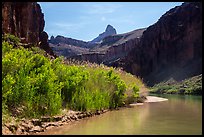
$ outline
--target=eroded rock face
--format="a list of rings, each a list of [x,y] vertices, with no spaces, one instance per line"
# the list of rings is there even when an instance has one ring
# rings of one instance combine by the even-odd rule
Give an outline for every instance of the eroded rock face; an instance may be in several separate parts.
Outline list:
[[[167,12],[153,25],[147,28],[147,29],[143,34],[139,46],[131,51],[122,62],[125,63],[124,68],[128,71],[136,75],[143,77],[145,81],[151,85],[161,81],[166,80],[172,77],[177,80],[181,80],[188,77],[202,73],[202,4],[198,2],[192,2],[188,3],[184,3],[180,6],[173,8]]]
[[[37,44],[39,41],[39,36],[42,31],[43,31],[45,23],[44,20],[44,16],[41,10],[40,5],[35,2],[3,2],[2,5],[2,27],[3,33],[9,33],[14,34],[14,35],[19,37],[20,38],[24,38],[25,40],[24,42]]]
[[[138,44],[140,40],[139,38],[134,38],[136,39],[133,39],[126,41],[125,42],[118,45],[116,45],[109,47],[109,49],[107,51],[103,60],[103,63],[109,66],[119,67],[117,65],[113,65],[115,64],[113,63],[118,61],[129,53],[133,48],[137,47]]]
[[[103,63],[110,66],[113,65],[114,62],[119,60],[126,55],[137,45],[142,34],[146,28],[138,29],[127,33],[121,34],[116,34],[115,30],[112,26],[108,25],[105,32],[111,34],[115,33],[114,34],[116,35],[109,35],[100,40],[102,42],[87,42],[80,40],[70,38],[58,35],[57,37],[52,36],[49,41],[49,46],[53,49],[54,53],[60,56],[65,56],[66,58],[70,58],[79,60],[88,61],[95,63]]]
[[[49,41],[48,39],[49,45],[56,55],[60,56],[64,56],[68,58],[72,56],[76,56],[75,55],[84,53],[88,52],[89,48],[93,47],[94,45],[84,41],[70,38],[58,35],[58,36],[55,37],[53,36],[52,35]]]
[[[39,36],[40,40],[40,46],[39,44],[40,48],[41,48],[45,50],[49,55],[54,55],[52,56],[57,57],[56,54],[54,54],[53,50],[49,47],[48,38],[48,34],[44,31],[43,30],[40,34],[40,38]]]
[[[35,2],[2,2],[2,33],[9,33],[14,35],[20,38],[22,43],[28,43],[36,45],[40,45],[39,44],[41,40],[41,48],[46,49],[47,53],[54,54],[48,45],[47,40],[48,40],[45,34],[46,32],[43,31],[45,24],[44,18],[44,14],[42,12],[40,5]],[[41,36],[45,36],[44,38]]]
[[[141,37],[146,28],[142,28],[144,29],[138,29],[127,33],[114,35],[108,36],[103,39],[101,43],[99,43],[89,50],[89,52],[83,53],[79,55],[72,56],[71,58],[75,58],[74,59],[87,61],[100,64],[101,63],[102,63],[109,66],[115,66],[115,67],[119,66],[117,63],[120,59],[127,55],[133,48],[137,47]]]

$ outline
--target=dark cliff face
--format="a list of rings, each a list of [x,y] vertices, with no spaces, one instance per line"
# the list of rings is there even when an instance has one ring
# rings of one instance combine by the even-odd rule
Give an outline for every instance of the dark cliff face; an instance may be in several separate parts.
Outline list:
[[[39,5],[40,4],[29,2],[3,2],[2,5],[2,29],[4,33],[10,33],[23,39],[23,42],[32,43],[38,44],[36,43],[39,42],[39,36],[42,31],[43,31],[45,23],[44,20],[44,16]]]
[[[66,44],[80,47],[85,48],[86,48],[90,47],[89,43],[84,41],[75,39],[69,38],[62,36],[59,35],[54,38],[53,36],[52,36],[49,41],[49,43],[56,44],[54,45],[59,44],[64,44],[62,43]]]
[[[72,56],[76,56],[77,54],[81,54],[86,53],[90,50],[88,49],[91,48],[96,45],[94,44],[93,44],[80,40],[69,38],[62,36],[59,35],[55,37],[53,36],[52,35],[49,41],[48,39],[49,45],[56,55],[60,56],[64,56],[68,58]]]
[[[122,62],[126,65],[123,65],[124,69],[136,75],[143,77],[146,82],[150,85],[152,85],[158,82],[171,78],[171,77],[177,80],[181,80],[185,78],[190,77],[194,75],[202,73],[202,3],[184,3],[180,6],[175,7],[167,12],[159,19],[157,23],[147,28],[142,37],[139,46],[131,51]]]
[[[42,13],[40,5],[35,2],[2,2],[2,33],[9,33],[14,35],[20,38],[22,43],[28,43],[37,45],[41,42],[40,47],[47,51],[49,54],[54,55],[54,54],[48,45],[47,40],[48,37],[46,32],[43,31],[45,23],[44,18],[44,14]]]

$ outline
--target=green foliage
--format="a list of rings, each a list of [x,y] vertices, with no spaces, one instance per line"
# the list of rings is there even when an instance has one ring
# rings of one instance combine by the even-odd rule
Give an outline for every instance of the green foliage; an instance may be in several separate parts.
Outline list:
[[[55,70],[56,73],[58,77],[59,83],[60,81],[63,85],[62,91],[61,93],[64,104],[68,107],[75,110],[88,111],[100,110],[110,108],[115,108],[122,105],[124,92],[125,92],[125,85],[123,81],[116,75],[113,75],[112,71],[108,72],[98,69],[87,69],[86,67],[71,65],[67,66],[69,65],[60,64],[60,61],[56,61]]]
[[[109,81],[115,85],[115,92],[112,92],[111,94],[111,98],[110,107],[112,108],[116,108],[120,106],[124,105],[125,95],[126,85],[124,81],[120,79],[120,77],[118,75],[114,74],[114,72],[112,68],[111,70],[107,72],[107,76],[106,76],[108,80]]]
[[[35,54],[39,54],[44,55],[46,54],[44,50],[43,50],[38,47],[34,46],[29,49]]]
[[[139,96],[139,88],[136,84],[134,87],[133,85],[133,97],[138,98]]]
[[[127,98],[125,102],[127,103],[125,104],[128,104],[138,102],[142,102],[144,101],[140,101],[139,87],[137,85],[133,85],[132,88],[131,93],[132,91],[131,95],[127,96]]]
[[[8,34],[6,34],[2,36],[2,41],[6,41],[11,44],[14,45],[18,45],[20,43],[20,39],[19,38],[14,36],[15,35]]]
[[[37,47],[34,47],[26,49],[20,46],[16,47],[11,44],[12,42],[17,44],[19,41],[14,37],[9,35],[4,37],[4,41],[2,43],[2,95],[3,111],[6,113],[13,113],[13,109],[17,109],[23,106],[23,109],[20,116],[37,117],[44,115],[53,115],[59,113],[62,108],[65,107],[69,109],[84,111],[93,111],[119,107],[124,105],[127,98],[126,92],[127,88],[126,82],[121,79],[121,75],[112,68],[107,70],[103,66],[99,67],[92,67],[88,65],[65,64],[65,60],[61,57],[52,60],[44,56],[44,52]],[[133,94],[135,98],[139,98],[139,87],[135,85],[133,88]]]
[[[202,93],[202,73],[201,75],[195,76],[184,80],[179,82],[175,82],[171,83],[171,81],[169,84],[169,81],[165,82],[162,82],[158,84],[153,86],[150,91],[153,93],[159,93],[176,94],[192,94],[201,95]]]
[[[98,110],[102,109],[105,105],[107,101],[108,100],[103,100],[103,97],[104,99],[106,95],[105,94],[102,90],[103,90],[101,86],[103,86],[100,84],[105,84],[103,80],[103,77],[100,78],[102,79],[98,79],[100,74],[97,74],[99,73],[95,71],[95,73],[93,70],[92,75],[89,74],[91,73],[88,73],[84,76],[86,76],[86,79],[83,79],[87,82],[82,82],[80,88],[74,93],[71,101],[71,105],[73,109],[75,109],[83,111],[91,111]],[[106,108],[108,107],[107,105]]]
[[[3,101],[8,108],[16,108],[22,105],[26,108],[24,112],[28,116],[37,116],[47,114],[54,114],[58,113],[58,112],[61,107],[61,96],[60,92],[61,86],[57,81],[56,83],[57,77],[51,67],[51,63],[48,59],[43,56],[39,54],[34,54],[30,51],[21,47],[15,49],[10,49],[11,46],[8,43],[4,42],[2,44],[3,49],[2,68],[2,97]],[[8,46],[8,48],[5,47]]]
[[[3,41],[2,44],[2,56],[4,56],[4,54],[10,51],[13,47],[12,45],[5,41]]]

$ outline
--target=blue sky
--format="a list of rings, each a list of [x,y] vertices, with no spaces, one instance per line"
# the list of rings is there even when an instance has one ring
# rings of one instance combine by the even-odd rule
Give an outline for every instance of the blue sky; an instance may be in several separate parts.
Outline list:
[[[174,7],[182,4],[182,2],[38,2],[40,5],[44,14],[45,26],[44,30],[48,33],[49,37],[52,35],[55,36],[60,35],[80,40],[89,41],[97,37],[100,33],[104,32],[108,24],[112,25],[116,30],[118,34],[125,33],[137,29],[147,27],[153,24],[167,11]]]

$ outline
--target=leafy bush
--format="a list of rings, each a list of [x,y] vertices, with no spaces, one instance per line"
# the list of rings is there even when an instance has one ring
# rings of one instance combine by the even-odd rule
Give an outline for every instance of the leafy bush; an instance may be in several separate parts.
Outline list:
[[[2,44],[3,48],[2,69],[2,98],[4,103],[10,108],[17,108],[22,105],[26,108],[24,111],[27,116],[35,116],[47,114],[54,114],[58,113],[58,112],[61,107],[61,98],[60,91],[61,87],[59,83],[55,82],[57,78],[51,66],[51,62],[43,56],[39,54],[34,54],[30,51],[21,47],[16,49],[8,49],[11,47],[8,43],[4,42]],[[8,48],[5,47],[8,46]]]
[[[133,85],[133,96],[136,98],[140,97],[139,96],[139,88],[136,84],[134,87]]]
[[[124,99],[125,95],[124,97],[126,88],[125,82],[123,80],[122,81],[118,75],[114,74],[113,69],[111,69],[111,70],[107,72],[107,76],[106,76],[108,81],[109,81],[115,85],[115,92],[112,92],[111,94],[111,98],[110,107],[112,108],[116,108],[120,106],[124,105],[124,101],[125,97]]]
[[[2,49],[2,96],[3,112],[7,113],[12,113],[19,108],[24,108],[19,116],[36,117],[44,115],[53,115],[59,113],[62,108],[65,107],[69,109],[84,111],[93,111],[111,108],[116,108],[125,104],[127,97],[125,93],[127,86],[125,82],[121,79],[121,75],[115,72],[116,71],[112,68],[105,69],[103,65],[99,67],[93,64],[91,66],[87,65],[65,64],[66,61],[61,57],[52,60],[44,56],[44,52],[37,47],[28,48],[26,49],[18,45],[17,48],[11,44],[17,44],[20,40],[10,35],[3,36]],[[135,98],[139,98],[139,87],[135,85],[133,88],[133,94]]]
[[[4,34],[2,37],[2,41],[6,41],[11,44],[14,45],[18,45],[20,43],[20,39],[19,38],[14,36],[15,35],[8,34]]]

